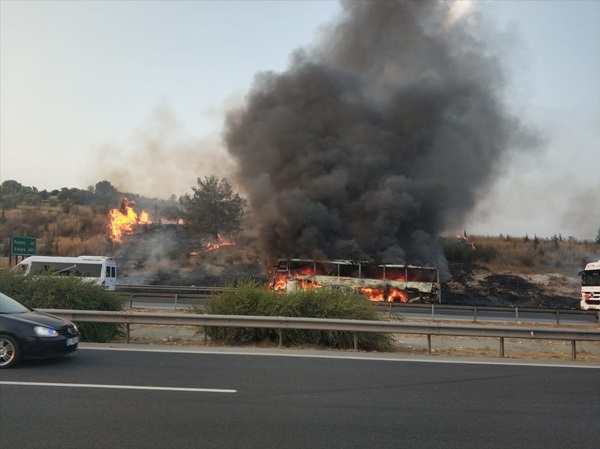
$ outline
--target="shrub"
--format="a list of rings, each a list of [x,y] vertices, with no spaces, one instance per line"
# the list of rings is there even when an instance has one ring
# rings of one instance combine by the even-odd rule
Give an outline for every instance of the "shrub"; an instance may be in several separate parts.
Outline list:
[[[443,250],[446,257],[448,261],[452,262],[471,263],[474,257],[474,252],[471,246],[463,243],[459,241],[443,241]]]
[[[478,246],[474,252],[473,259],[474,257],[474,261],[489,262],[495,260],[498,256],[498,252],[495,248],[484,246]]]
[[[32,308],[87,310],[102,311],[100,310],[117,311],[122,310],[122,302],[118,297],[98,286],[75,277],[41,276],[25,276],[0,268],[0,291],[14,298],[23,304]],[[123,325],[111,323],[97,323],[84,322],[76,323],[81,332],[82,340],[93,342],[108,342],[125,334]]]
[[[239,283],[236,290],[226,291],[212,299],[203,313],[224,315],[303,317],[337,319],[378,320],[378,316],[367,299],[360,294],[349,294],[340,290],[320,289],[301,291],[290,294],[282,294],[267,290],[256,282],[250,280]],[[285,329],[282,334],[283,344],[287,346],[296,346],[306,344],[324,346],[340,349],[354,348],[354,333],[346,331],[328,331]],[[214,340],[230,344],[269,341],[273,342],[278,341],[278,334],[276,329],[230,328],[208,328],[208,335]],[[391,346],[391,335],[376,333],[357,333],[358,348],[365,350],[385,350]]]
[[[573,276],[586,265],[581,261],[588,261],[597,260],[597,252],[592,242],[577,240],[561,241],[560,234],[549,238],[541,238],[536,235],[527,243],[517,242],[517,238],[510,241],[497,237],[471,236],[476,243],[477,248],[471,260],[480,264],[491,271],[519,271],[523,273],[539,273],[558,272],[568,276]],[[446,254],[450,262],[454,261],[451,252]],[[446,251],[449,242],[455,244],[448,239],[443,246]]]
[[[498,251],[494,248],[477,244],[472,244],[466,241],[443,240],[443,250],[446,257],[449,262],[471,263],[478,262],[492,262],[498,255]]]

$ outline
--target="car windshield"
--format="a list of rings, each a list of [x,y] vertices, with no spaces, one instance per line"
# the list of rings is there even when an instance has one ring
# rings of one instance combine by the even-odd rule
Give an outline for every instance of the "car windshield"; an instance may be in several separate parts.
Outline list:
[[[23,313],[31,311],[29,309],[12,298],[0,292],[0,314],[6,314]]]

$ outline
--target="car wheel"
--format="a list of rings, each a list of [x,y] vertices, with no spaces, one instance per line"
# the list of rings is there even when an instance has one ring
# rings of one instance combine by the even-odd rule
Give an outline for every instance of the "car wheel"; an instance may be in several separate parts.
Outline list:
[[[20,349],[18,343],[15,338],[5,335],[0,335],[0,369],[9,368],[17,364],[21,356]]]

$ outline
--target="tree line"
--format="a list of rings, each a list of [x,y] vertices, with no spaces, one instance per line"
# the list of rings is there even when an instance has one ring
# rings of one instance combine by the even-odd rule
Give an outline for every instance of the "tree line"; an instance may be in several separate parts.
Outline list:
[[[124,197],[134,202],[138,208],[148,212],[153,222],[158,223],[163,219],[180,220],[193,234],[218,240],[219,236],[236,234],[242,231],[242,220],[245,214],[246,200],[234,191],[227,178],[219,178],[213,175],[197,179],[196,186],[191,187],[192,193],[183,195],[178,198],[174,194],[167,200],[146,197],[133,193],[121,192],[105,179],[86,189],[70,188],[65,187],[54,190],[40,190],[32,186],[25,186],[15,180],[5,180],[0,186],[0,224],[5,223],[7,211],[18,208],[22,205],[29,206],[38,206],[45,203],[52,207],[57,207],[67,214],[76,206],[89,206],[94,213],[105,215],[111,210],[119,207]]]

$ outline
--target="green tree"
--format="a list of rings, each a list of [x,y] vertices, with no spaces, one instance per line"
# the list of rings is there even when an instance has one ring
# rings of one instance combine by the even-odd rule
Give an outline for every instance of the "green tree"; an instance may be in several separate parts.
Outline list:
[[[114,197],[118,195],[118,190],[108,181],[104,180],[99,182],[95,186],[95,193],[100,196],[107,197]]]
[[[104,180],[95,184],[95,187],[89,186],[94,193],[92,203],[94,207],[94,210],[101,214],[106,215],[110,209],[114,208],[119,202],[121,198],[121,195],[118,191],[109,181]]]
[[[18,182],[14,180],[7,180],[1,183],[1,192],[4,194],[15,194],[19,193],[19,192],[23,186]]]
[[[23,186],[15,180],[5,180],[0,186],[0,206],[4,209],[12,209],[17,207],[21,200],[19,194]]]
[[[37,188],[28,186],[23,186],[19,192],[18,196],[19,196],[21,202],[23,202],[28,205],[36,205],[41,203],[41,197],[38,192]]]
[[[197,187],[191,187],[194,193],[192,197],[185,195],[180,200],[183,208],[182,218],[191,231],[202,236],[208,236],[218,241],[220,234],[235,234],[242,230],[241,223],[244,213],[245,199],[238,194],[234,193],[230,183],[226,178],[219,178],[213,175],[203,179],[197,178]]]

